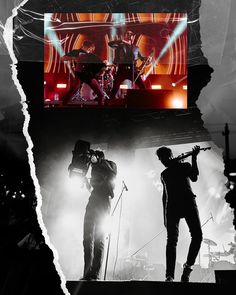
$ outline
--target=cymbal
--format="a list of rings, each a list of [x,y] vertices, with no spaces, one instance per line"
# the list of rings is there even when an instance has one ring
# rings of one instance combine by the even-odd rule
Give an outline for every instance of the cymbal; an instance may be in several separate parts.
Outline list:
[[[226,251],[224,252],[213,252],[214,255],[219,256],[225,256],[223,257],[228,256],[231,255]]]
[[[203,239],[203,242],[210,246],[217,246],[217,244],[213,241],[209,239],[205,239],[207,238]]]
[[[203,257],[212,257],[216,255],[214,254],[210,254],[212,253],[208,254],[204,254]]]

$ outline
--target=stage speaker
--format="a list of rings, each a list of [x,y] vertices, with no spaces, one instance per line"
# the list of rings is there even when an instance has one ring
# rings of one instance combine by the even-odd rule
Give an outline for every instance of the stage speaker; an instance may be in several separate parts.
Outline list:
[[[235,284],[236,282],[236,270],[215,270],[215,277],[216,283],[223,284]]]
[[[187,96],[181,95],[176,96],[173,90],[165,90],[143,89],[128,89],[127,94],[125,98],[126,102],[126,107],[129,108],[135,108],[162,109],[166,109],[187,108]]]

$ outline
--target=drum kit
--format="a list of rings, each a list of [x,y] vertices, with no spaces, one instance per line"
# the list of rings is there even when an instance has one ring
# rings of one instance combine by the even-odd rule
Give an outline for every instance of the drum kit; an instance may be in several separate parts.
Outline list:
[[[108,65],[106,65],[106,68],[103,74],[98,77],[98,81],[104,93],[105,98],[108,99],[109,99],[109,95],[111,92],[113,85],[114,78],[114,74],[116,69],[116,65],[112,64]]]
[[[200,274],[199,278],[201,277],[201,282],[215,282],[215,270],[236,270],[236,264],[234,264],[226,260],[226,257],[231,256],[229,255],[233,254],[228,251],[213,251],[212,252],[211,247],[216,247],[217,243],[210,239],[204,239],[203,240],[203,242],[207,245],[208,249],[208,253],[203,255],[203,257],[207,257],[208,259],[208,267],[206,268],[201,268],[200,266],[201,272],[200,270],[201,275]]]
[[[113,77],[116,66],[113,64],[108,64],[110,65],[106,65],[106,67],[104,71],[99,75],[97,76],[97,80],[104,94],[105,99],[109,99],[109,96],[111,92],[113,85],[114,77]],[[96,95],[90,87],[85,83],[84,82],[80,90],[80,91],[81,92],[76,94],[78,99],[86,101],[93,101],[96,97]]]
[[[222,252],[218,251],[211,251],[211,247],[217,246],[217,243],[212,240],[204,238],[203,241],[208,247],[208,254],[205,254],[202,256],[210,258],[209,259],[209,266],[211,266],[216,262],[217,262],[222,258],[220,257],[225,257],[231,255],[226,251]]]

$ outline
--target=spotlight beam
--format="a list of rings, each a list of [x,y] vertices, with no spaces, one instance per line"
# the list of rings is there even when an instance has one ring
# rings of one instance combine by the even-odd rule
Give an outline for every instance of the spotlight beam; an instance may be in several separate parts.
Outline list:
[[[174,81],[175,86],[179,84],[181,82],[187,78],[187,75],[183,77],[179,80],[175,82]]]
[[[65,54],[65,53],[61,45],[61,42],[58,37],[54,30],[51,29],[51,25],[52,13],[49,13],[45,15],[45,32],[44,32],[47,37],[48,35],[49,40],[50,40],[61,57]]]
[[[53,44],[54,48],[56,49],[60,56],[61,57],[65,55],[65,53],[62,47],[62,42],[58,37],[55,31],[52,27],[51,22],[53,15],[52,13],[48,13],[46,14],[45,15],[45,29],[44,34],[48,37],[49,41]],[[70,74],[72,74],[73,77],[76,77],[75,76],[71,67],[71,66],[70,62],[66,62],[66,64],[69,70]]]
[[[152,71],[154,67],[158,64],[160,60],[172,45],[176,40],[184,31],[187,27],[187,18],[183,18],[181,22],[177,25],[173,32],[173,33],[170,37],[165,45],[162,49],[157,59],[153,62],[151,67],[145,76],[145,80],[147,78]]]

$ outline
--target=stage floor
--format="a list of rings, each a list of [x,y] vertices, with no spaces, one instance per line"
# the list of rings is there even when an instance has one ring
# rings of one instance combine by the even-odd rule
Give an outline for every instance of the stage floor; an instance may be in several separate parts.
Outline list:
[[[232,286],[230,283],[188,283],[174,282],[146,281],[67,281],[66,286],[71,295],[90,295],[94,294],[111,295],[136,295],[143,294],[147,295],[166,294],[184,294],[182,293],[194,294],[191,292],[197,292],[201,294],[212,294],[215,292],[224,292],[224,295],[231,290]]]

